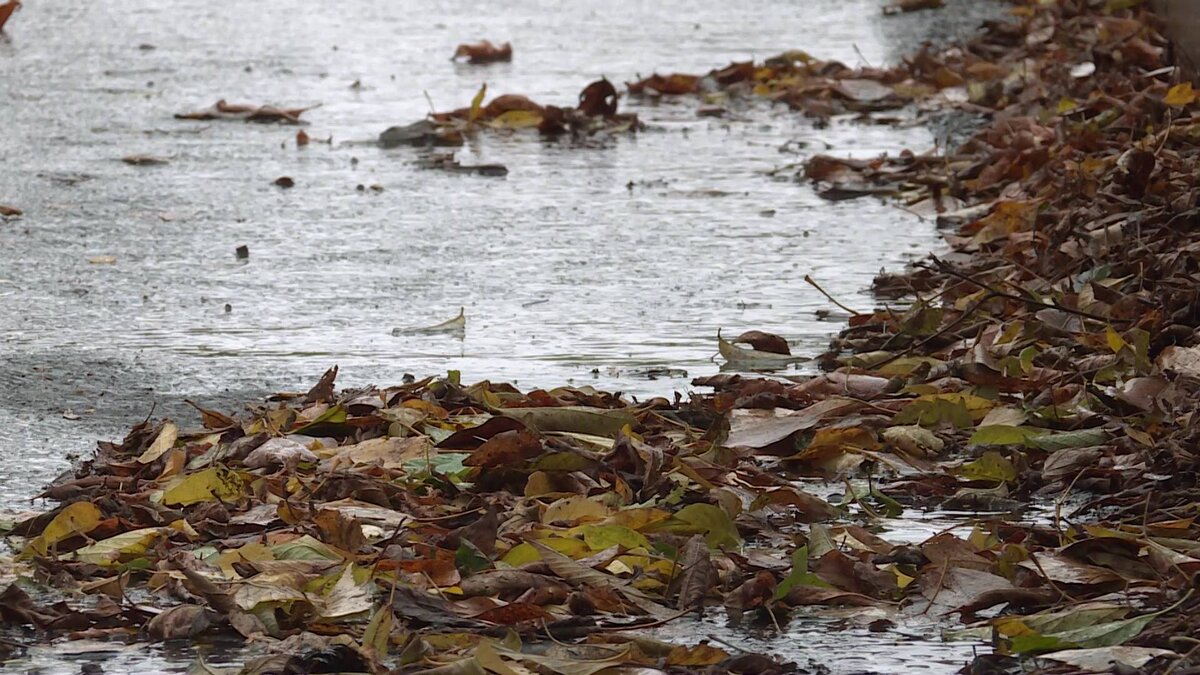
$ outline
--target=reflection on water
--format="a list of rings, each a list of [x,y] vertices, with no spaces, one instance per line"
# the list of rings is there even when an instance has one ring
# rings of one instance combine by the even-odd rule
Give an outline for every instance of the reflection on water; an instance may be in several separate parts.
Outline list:
[[[453,175],[417,169],[411,149],[380,150],[370,142],[383,128],[419,119],[430,107],[464,106],[484,80],[492,93],[522,93],[548,103],[569,104],[584,84],[603,75],[619,83],[650,72],[697,71],[794,48],[851,63],[883,63],[927,36],[964,30],[991,7],[964,0],[935,15],[882,18],[875,0],[739,3],[551,2],[474,3],[466,0],[210,3],[152,0],[106,3],[46,0],[27,4],[0,41],[0,201],[24,208],[25,218],[0,225],[0,460],[0,505],[19,507],[74,454],[89,451],[96,436],[115,436],[151,412],[190,417],[177,401],[186,395],[228,410],[266,390],[307,388],[326,367],[339,363],[342,385],[397,383],[406,372],[421,375],[459,369],[465,379],[508,380],[523,386],[593,385],[641,396],[686,390],[691,377],[717,372],[715,332],[754,329],[783,333],[802,352],[817,351],[837,325],[815,318],[829,303],[801,280],[807,272],[844,303],[865,308],[874,304],[864,291],[873,273],[938,246],[933,226],[881,201],[821,202],[806,186],[769,174],[816,151],[863,156],[933,145],[928,130],[836,122],[819,130],[785,110],[753,105],[724,120],[697,117],[697,101],[621,101],[650,126],[646,133],[594,143],[547,142],[522,134],[481,136],[460,151],[464,161],[507,164],[507,178]],[[218,100],[321,106],[305,115],[309,137],[333,141],[296,148],[293,127],[174,120],[171,115]],[[514,62],[477,68],[448,61],[457,43],[483,38],[515,43]],[[436,324],[466,307],[464,336],[392,334],[392,328]],[[130,167],[118,159],[135,153],[170,158],[166,166]],[[297,187],[281,191],[272,181],[287,174]],[[114,265],[88,264],[98,254],[116,256]],[[249,246],[249,260],[235,259],[238,245]]]

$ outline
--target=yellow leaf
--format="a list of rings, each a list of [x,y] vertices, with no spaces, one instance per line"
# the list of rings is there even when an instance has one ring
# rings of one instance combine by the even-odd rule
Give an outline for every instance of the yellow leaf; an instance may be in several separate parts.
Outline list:
[[[1108,346],[1115,353],[1120,352],[1121,349],[1128,346],[1125,340],[1110,326],[1106,328],[1105,336]]]
[[[471,104],[468,122],[473,123],[478,119],[482,111],[483,101],[486,94],[487,86],[485,82],[473,99]]]
[[[496,117],[488,123],[489,126],[499,129],[524,129],[537,127],[542,123],[543,119],[541,115],[535,111],[523,110],[509,110]]]
[[[183,534],[191,540],[194,541],[200,538],[199,534],[187,520],[183,519],[178,519],[170,523],[166,526]]]
[[[584,541],[592,551],[601,551],[617,544],[625,550],[642,548],[649,549],[650,545],[645,536],[630,528],[618,525],[588,525],[572,529],[571,534],[582,534]]]
[[[172,422],[168,421],[164,425],[158,436],[148,449],[139,457],[137,461],[142,464],[147,464],[156,460],[173,447],[178,437],[178,427]]]
[[[1078,104],[1072,99],[1068,97],[1064,97],[1057,103],[1057,111],[1060,115],[1071,111],[1078,107]]]
[[[362,642],[362,647],[373,649],[376,656],[382,659],[388,655],[388,649],[393,623],[393,610],[390,604],[377,608],[364,631]]]
[[[541,521],[546,524],[551,524],[558,522],[573,524],[583,520],[602,520],[608,515],[608,509],[602,503],[580,495],[570,497],[558,500],[551,504],[546,510]]]
[[[640,507],[636,508],[628,508],[617,512],[605,520],[605,524],[621,525],[639,531],[649,526],[666,520],[670,518],[669,512],[657,508]]]
[[[102,514],[96,506],[89,502],[76,502],[65,507],[50,521],[39,536],[30,542],[24,551],[22,556],[41,555],[46,555],[52,546],[77,534],[85,534],[96,528],[102,519]]]
[[[214,561],[226,577],[233,578],[240,578],[232,566],[234,562],[250,562],[273,561],[275,557],[271,549],[261,543],[250,542],[237,549],[229,549],[222,552]]]
[[[586,544],[578,539],[559,537],[550,537],[536,541],[571,558],[578,558],[583,557],[591,553]],[[502,562],[513,567],[518,567],[524,564],[541,560],[542,556],[537,549],[526,541],[512,548],[501,558]]]
[[[673,647],[667,657],[667,664],[677,666],[703,666],[716,665],[729,657],[729,653],[706,644],[701,643],[693,647],[681,645]]]
[[[166,528],[144,528],[123,533],[94,543],[86,547],[77,550],[71,555],[71,559],[101,566],[113,566],[120,562],[138,557],[145,553],[154,542],[163,535]]]
[[[1198,94],[1194,91],[1190,82],[1183,82],[1170,88],[1164,97],[1162,102],[1172,106],[1185,106],[1189,105],[1195,101]]]
[[[166,490],[163,496],[163,505],[188,505],[205,501],[237,499],[243,492],[243,479],[238,473],[223,466],[214,466],[186,477],[172,487]]]

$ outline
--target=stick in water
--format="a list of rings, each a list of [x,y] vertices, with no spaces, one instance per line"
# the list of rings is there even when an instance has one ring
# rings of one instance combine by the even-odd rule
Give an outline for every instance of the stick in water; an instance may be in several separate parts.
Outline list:
[[[835,305],[855,316],[860,316],[862,313],[855,310],[841,303],[824,290],[816,281],[812,279],[810,275],[806,274],[804,277],[804,281],[811,285]]]

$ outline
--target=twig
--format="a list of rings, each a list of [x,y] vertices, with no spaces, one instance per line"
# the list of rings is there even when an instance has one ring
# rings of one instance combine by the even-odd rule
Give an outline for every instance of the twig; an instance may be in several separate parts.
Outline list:
[[[810,275],[805,274],[804,281],[811,285],[835,305],[855,316],[860,316],[863,314],[841,303],[832,296],[819,285],[816,281],[812,279]]]
[[[933,606],[934,602],[942,590],[946,573],[948,568],[949,558],[947,558],[943,563],[937,586],[933,595],[929,600],[929,604],[927,606],[920,614],[927,614]]]
[[[713,634],[708,634],[706,637],[711,641],[724,645],[732,649],[744,654],[751,652]]]

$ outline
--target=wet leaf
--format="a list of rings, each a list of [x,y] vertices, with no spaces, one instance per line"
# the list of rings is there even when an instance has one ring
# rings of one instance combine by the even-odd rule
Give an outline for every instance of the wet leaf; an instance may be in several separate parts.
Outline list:
[[[162,500],[165,505],[186,505],[215,500],[227,501],[236,499],[242,495],[244,488],[243,480],[240,474],[223,466],[214,466],[199,472],[188,475],[165,491]]]
[[[740,548],[741,538],[732,520],[720,507],[709,504],[690,504],[676,512],[671,520],[656,526],[655,528],[687,533],[703,533],[710,547],[715,548]]]
[[[101,522],[103,515],[95,505],[89,502],[76,502],[61,509],[36,538],[30,541],[22,553],[23,557],[34,555],[47,555],[58,543],[77,535],[86,534],[93,531]]]
[[[143,528],[119,534],[78,549],[71,554],[70,559],[93,564],[104,567],[110,567],[122,562],[144,555],[153,544],[170,531],[164,528]]]
[[[970,480],[987,480],[999,482],[1011,482],[1017,478],[1017,472],[1011,461],[996,451],[987,451],[978,459],[963,465],[957,470],[958,474]]]
[[[715,575],[715,570],[712,564],[710,552],[705,538],[700,535],[693,535],[684,547],[680,557],[681,577],[677,607],[681,609],[695,609],[703,612],[705,598],[712,584],[712,579]]]

